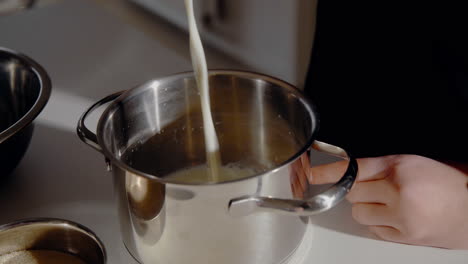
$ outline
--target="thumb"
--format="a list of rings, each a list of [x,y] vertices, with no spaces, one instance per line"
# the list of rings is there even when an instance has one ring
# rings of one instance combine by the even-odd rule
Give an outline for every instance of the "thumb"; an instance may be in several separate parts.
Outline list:
[[[386,172],[390,167],[394,165],[396,156],[381,156],[383,157],[367,158],[357,159],[358,165],[358,176],[356,181],[368,181],[381,179],[385,178]],[[324,184],[337,182],[344,174],[349,163],[348,161],[340,161],[338,162],[316,166],[311,168],[308,172],[308,179],[311,184]]]

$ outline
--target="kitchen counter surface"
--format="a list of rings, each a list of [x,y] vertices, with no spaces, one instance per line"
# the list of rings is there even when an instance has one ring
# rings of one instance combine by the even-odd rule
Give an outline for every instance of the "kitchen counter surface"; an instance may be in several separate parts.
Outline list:
[[[105,244],[109,258],[108,262],[113,264],[136,263],[129,255],[121,242],[118,227],[116,210],[113,200],[111,176],[105,172],[104,160],[102,156],[81,142],[75,134],[76,123],[82,112],[96,100],[114,92],[132,87],[149,79],[192,69],[186,53],[182,53],[128,22],[120,16],[94,2],[69,0],[55,3],[33,10],[0,18],[0,46],[23,52],[39,62],[50,74],[53,84],[51,100],[37,120],[35,131],[29,150],[13,175],[0,184],[0,223],[31,217],[56,217],[76,221],[94,230]],[[459,251],[403,245],[378,240],[369,235],[363,227],[354,223],[350,216],[350,206],[346,202],[326,213],[313,218],[309,233],[302,263],[448,263],[468,263],[468,251]],[[212,67],[240,67],[233,62],[212,56]]]

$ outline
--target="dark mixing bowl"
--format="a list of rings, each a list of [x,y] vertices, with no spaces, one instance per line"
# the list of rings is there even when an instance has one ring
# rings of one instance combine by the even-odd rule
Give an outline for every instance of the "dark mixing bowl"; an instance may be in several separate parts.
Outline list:
[[[51,88],[51,81],[45,70],[37,63],[26,56],[13,51],[0,47],[0,177],[9,175],[18,164],[26,151],[33,133],[33,121],[45,106],[50,96]]]

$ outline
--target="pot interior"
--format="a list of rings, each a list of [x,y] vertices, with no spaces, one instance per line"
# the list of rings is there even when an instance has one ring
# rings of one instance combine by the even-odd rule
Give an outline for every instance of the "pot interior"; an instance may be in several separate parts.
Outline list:
[[[242,175],[246,177],[267,171],[289,162],[300,155],[311,144],[313,135],[316,129],[316,118],[311,106],[297,89],[285,83],[269,77],[249,73],[226,71],[210,72],[210,91],[212,115],[219,141],[221,158],[223,165],[250,169],[252,175]],[[186,73],[150,82],[144,85],[128,91],[124,94],[108,108],[101,118],[98,129],[98,138],[107,156],[120,165],[157,178],[163,178],[176,171],[200,165],[206,164],[205,144],[199,95],[193,75]]]

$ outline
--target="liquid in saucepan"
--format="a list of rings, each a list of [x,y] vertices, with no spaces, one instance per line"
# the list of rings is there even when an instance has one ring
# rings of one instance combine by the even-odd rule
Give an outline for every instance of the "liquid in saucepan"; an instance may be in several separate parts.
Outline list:
[[[212,178],[209,172],[210,168],[206,165],[200,165],[198,166],[192,167],[185,169],[179,170],[166,176],[164,178],[173,182],[189,184],[214,183]],[[241,166],[234,164],[228,164],[228,165],[219,167],[217,173],[217,178],[214,180],[217,182],[222,182],[231,181],[247,177],[256,174],[257,172],[256,170],[249,168],[244,168]]]
[[[253,108],[244,112],[219,112],[213,113],[217,121],[216,130],[213,122],[210,104],[207,67],[202,45],[197,30],[193,14],[193,0],[185,0],[190,32],[190,45],[193,65],[201,102],[202,111],[187,112],[185,116],[166,124],[157,134],[142,142],[140,141],[129,147],[122,156],[122,160],[131,167],[145,173],[181,183],[198,184],[224,182],[240,179],[272,169],[293,156],[299,149],[300,142],[290,130],[289,123],[278,114],[262,105],[262,111],[258,112]]]

